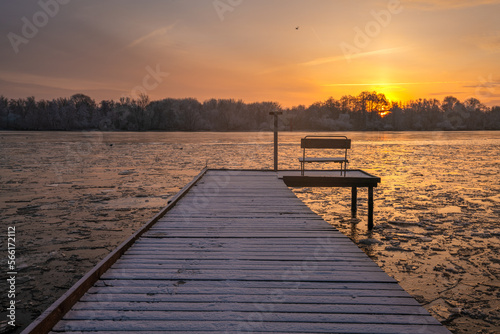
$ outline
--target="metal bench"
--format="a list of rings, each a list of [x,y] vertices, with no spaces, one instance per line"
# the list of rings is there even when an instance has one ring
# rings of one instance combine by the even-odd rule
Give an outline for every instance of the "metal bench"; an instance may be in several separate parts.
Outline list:
[[[301,164],[301,175],[304,176],[305,168],[305,163],[341,163],[340,173],[342,177],[342,170],[345,178],[346,174],[348,161],[347,156],[347,150],[351,148],[351,140],[344,136],[307,136],[301,139],[301,147],[303,150],[303,156],[299,160]],[[343,150],[343,156],[339,157],[306,157],[306,149],[332,149]]]

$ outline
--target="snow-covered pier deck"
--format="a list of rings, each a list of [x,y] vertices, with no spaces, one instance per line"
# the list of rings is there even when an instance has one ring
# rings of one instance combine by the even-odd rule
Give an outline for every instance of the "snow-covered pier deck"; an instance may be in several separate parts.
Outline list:
[[[105,259],[27,329],[26,333],[62,332],[67,333],[238,333],[242,332],[265,333],[450,333],[351,241],[307,207],[290,191],[279,173],[270,171],[245,171],[205,170],[173,199],[167,208]]]

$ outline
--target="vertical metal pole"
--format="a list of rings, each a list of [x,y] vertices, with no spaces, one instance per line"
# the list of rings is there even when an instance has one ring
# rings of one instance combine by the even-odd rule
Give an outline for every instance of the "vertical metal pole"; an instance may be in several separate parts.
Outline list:
[[[373,187],[369,187],[368,190],[368,229],[371,230],[372,230],[374,225],[373,220],[373,210],[374,206],[373,195]]]
[[[357,187],[352,187],[352,193],[351,204],[351,208],[352,218],[356,218],[357,214]]]
[[[283,113],[281,112],[270,112],[269,114],[274,116],[274,171],[278,172],[278,115],[280,115]]]

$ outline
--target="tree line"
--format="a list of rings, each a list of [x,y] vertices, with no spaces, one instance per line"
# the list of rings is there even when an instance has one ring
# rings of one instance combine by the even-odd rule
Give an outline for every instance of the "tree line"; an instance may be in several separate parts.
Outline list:
[[[0,130],[91,130],[112,131],[116,130],[135,131],[249,131],[266,130],[270,128],[271,117],[268,112],[282,111],[280,118],[280,130],[303,131],[317,131],[382,130],[393,131],[416,130],[500,130],[500,107],[487,107],[475,98],[470,98],[462,102],[453,96],[447,96],[441,101],[434,99],[420,99],[404,103],[388,101],[384,94],[373,92],[363,92],[356,96],[346,95],[338,100],[333,98],[307,106],[301,105],[285,109],[275,102],[245,103],[241,100],[227,99],[211,99],[201,102],[192,98],[177,99],[169,98],[152,102],[147,95],[141,95],[136,99],[122,98],[118,101],[104,100],[98,103],[88,96],[78,93],[68,98],[61,98],[50,100],[37,100],[33,97],[22,99],[9,99],[0,95]]]

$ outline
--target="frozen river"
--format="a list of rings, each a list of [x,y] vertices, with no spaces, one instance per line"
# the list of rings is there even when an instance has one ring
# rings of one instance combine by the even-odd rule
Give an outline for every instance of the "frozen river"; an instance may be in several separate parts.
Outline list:
[[[8,226],[16,226],[17,323],[24,327],[60,296],[101,259],[167,204],[167,200],[194,177],[203,167],[269,169],[273,167],[273,136],[268,132],[229,133],[107,132],[0,132],[0,215],[4,232],[0,247],[5,251]],[[353,140],[349,168],[359,168],[382,178],[382,183],[375,190],[375,228],[371,233],[366,230],[366,189],[359,189],[358,220],[350,217],[350,189],[298,188],[293,190],[304,202],[354,241],[436,317],[457,333],[500,333],[500,240],[500,131],[488,132],[341,132]],[[306,133],[280,132],[279,167],[285,169],[299,169],[300,139]],[[6,319],[7,294],[1,293],[2,320]]]

